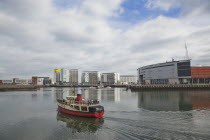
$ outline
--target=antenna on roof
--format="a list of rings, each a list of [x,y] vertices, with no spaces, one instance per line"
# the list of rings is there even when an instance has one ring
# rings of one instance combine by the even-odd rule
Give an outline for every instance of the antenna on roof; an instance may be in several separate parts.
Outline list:
[[[172,62],[174,62],[174,58],[172,58]]]
[[[189,60],[189,58],[187,46],[186,41],[185,42],[185,52],[186,50],[185,55],[185,59],[188,60]]]

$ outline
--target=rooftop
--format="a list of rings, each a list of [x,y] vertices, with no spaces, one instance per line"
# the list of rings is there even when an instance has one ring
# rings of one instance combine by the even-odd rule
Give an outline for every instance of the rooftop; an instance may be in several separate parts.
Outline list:
[[[190,59],[186,60],[182,60],[174,61],[175,60],[169,61],[165,61],[167,62],[161,63],[153,64],[141,67],[137,69],[137,70],[141,68],[145,68],[153,66],[163,65],[176,63],[183,62],[187,62],[192,60]]]

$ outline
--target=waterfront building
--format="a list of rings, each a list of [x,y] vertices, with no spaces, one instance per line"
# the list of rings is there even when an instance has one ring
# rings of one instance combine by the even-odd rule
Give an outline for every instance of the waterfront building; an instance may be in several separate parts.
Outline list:
[[[118,84],[120,81],[120,74],[118,73],[113,73],[115,72],[111,73],[102,73],[101,76],[101,83],[105,85],[109,85]]]
[[[44,81],[44,78],[40,77],[39,77],[37,81],[37,85],[43,85]]]
[[[20,79],[18,78],[13,78],[13,84],[15,84],[15,81]]]
[[[1,83],[4,85],[12,85],[13,84],[13,80],[1,80]]]
[[[71,70],[63,68],[61,70],[55,69],[54,72],[54,79],[53,83],[55,84],[62,85],[60,84],[65,85],[78,85],[78,69],[69,69]]]
[[[120,78],[120,83],[122,84],[129,85],[133,84],[137,84],[137,76],[135,75],[121,75]]]
[[[96,85],[100,83],[101,79],[100,72],[96,71],[84,71],[82,74],[81,79],[81,83],[84,85]]]
[[[50,77],[41,77],[39,78],[44,78],[43,83],[44,85],[48,85],[52,84],[52,81]]]
[[[69,83],[70,77],[70,71],[67,69],[62,68],[60,72],[60,79],[62,83]]]
[[[78,85],[78,69],[70,69],[69,72],[70,73],[69,76],[70,74],[69,81],[72,86],[73,85]]]
[[[33,85],[37,85],[38,77],[39,76],[32,76],[32,83]]]
[[[176,61],[172,60],[171,62],[159,63],[151,65],[141,67],[137,69],[138,78],[138,82],[141,84],[185,84],[190,83],[191,79],[191,61],[189,60],[184,60]]]
[[[36,76],[32,76],[32,84],[35,85],[50,85],[52,82],[50,78],[51,77],[42,77]]]
[[[28,85],[32,84],[32,79],[24,79],[14,78],[13,80],[13,84],[18,85]]]
[[[203,66],[195,67],[197,66],[192,66],[191,68],[191,72],[192,84],[210,84],[210,66]]]
[[[60,84],[61,82],[61,71],[57,69],[54,69],[54,84]]]

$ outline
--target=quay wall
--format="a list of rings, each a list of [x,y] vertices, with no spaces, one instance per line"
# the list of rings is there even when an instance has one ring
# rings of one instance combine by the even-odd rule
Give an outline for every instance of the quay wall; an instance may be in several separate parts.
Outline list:
[[[189,85],[185,85],[182,84],[178,85],[133,85],[126,87],[129,88],[132,90],[158,90],[173,89],[210,89],[210,85],[208,84],[203,84]]]
[[[74,86],[68,85],[50,85],[50,87],[98,87],[98,85],[92,85],[94,86],[88,85],[78,85]],[[110,86],[111,87],[127,87],[127,85],[104,85],[104,87]]]
[[[26,85],[0,85],[0,91],[25,91],[32,90],[36,90],[41,87],[43,86]]]

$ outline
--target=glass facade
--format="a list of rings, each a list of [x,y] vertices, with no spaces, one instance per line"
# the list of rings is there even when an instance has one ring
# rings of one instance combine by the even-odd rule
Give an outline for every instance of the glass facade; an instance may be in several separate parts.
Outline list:
[[[150,83],[153,84],[168,84],[169,82],[169,80],[167,79],[154,79],[150,80]]]
[[[191,76],[191,69],[190,60],[189,62],[185,62],[177,63],[178,73],[178,77]]]

